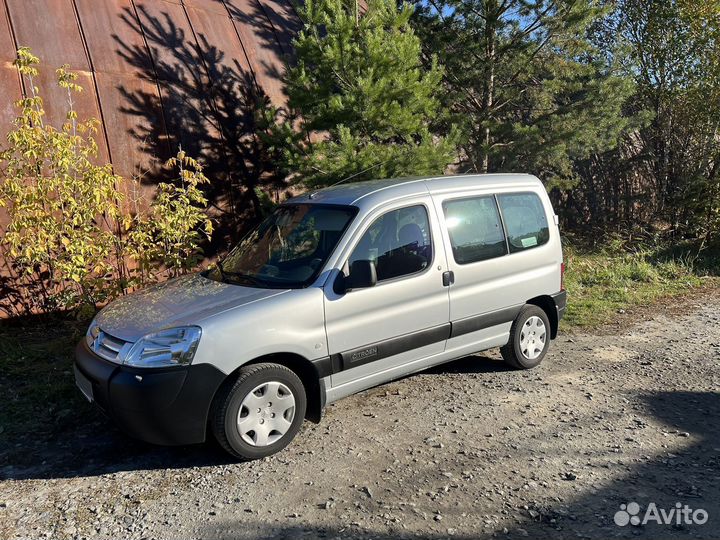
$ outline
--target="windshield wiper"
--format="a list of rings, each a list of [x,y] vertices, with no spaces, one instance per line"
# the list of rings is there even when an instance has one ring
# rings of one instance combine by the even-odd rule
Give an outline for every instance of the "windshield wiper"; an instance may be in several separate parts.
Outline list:
[[[222,262],[218,260],[216,263],[216,267],[218,270],[220,274],[221,281],[224,282],[226,281],[226,274],[223,268]]]
[[[260,278],[258,278],[252,275],[241,272],[229,271],[224,270],[220,264],[218,267],[220,271],[223,282],[236,281],[244,281],[252,285],[266,286],[269,284]]]
[[[261,288],[281,288],[280,286],[272,281],[268,281],[256,276],[242,272],[225,270],[221,261],[216,262],[216,267],[220,276],[220,281],[227,283],[232,283],[245,282],[251,285],[257,286]]]

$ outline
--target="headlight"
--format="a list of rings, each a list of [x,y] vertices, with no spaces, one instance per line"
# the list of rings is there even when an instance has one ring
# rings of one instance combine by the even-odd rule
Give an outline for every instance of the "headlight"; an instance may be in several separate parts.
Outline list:
[[[147,335],[139,340],[124,354],[120,352],[119,362],[129,366],[145,368],[189,365],[192,361],[201,336],[201,328],[194,326],[167,329]]]
[[[100,328],[94,319],[90,325],[85,336],[86,344],[92,349],[94,341],[100,332]]]

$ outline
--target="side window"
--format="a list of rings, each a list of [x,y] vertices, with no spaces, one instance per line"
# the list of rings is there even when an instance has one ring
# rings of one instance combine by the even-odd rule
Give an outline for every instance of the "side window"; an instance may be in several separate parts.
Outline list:
[[[432,245],[428,215],[425,206],[418,205],[387,212],[374,221],[363,235],[349,259],[350,266],[355,260],[370,260],[375,262],[378,281],[409,275],[424,270],[432,262]]]
[[[535,193],[521,193],[517,194],[506,194],[498,195],[498,199],[507,231],[509,247],[511,253],[517,252],[545,244],[549,239],[549,229],[546,214],[540,198]]]
[[[443,206],[446,225],[448,229],[455,261],[459,264],[466,264],[506,255],[507,249],[503,230],[494,196],[481,196],[472,198],[444,201]]]

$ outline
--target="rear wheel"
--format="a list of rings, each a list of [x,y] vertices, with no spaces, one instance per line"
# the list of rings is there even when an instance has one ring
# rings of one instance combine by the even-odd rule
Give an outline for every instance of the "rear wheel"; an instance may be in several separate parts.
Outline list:
[[[215,437],[223,448],[235,457],[244,460],[258,459],[274,454],[286,447],[296,435],[304,419],[306,408],[306,394],[302,383],[294,372],[281,365],[269,363],[260,363],[241,368],[235,381],[224,386],[216,397],[213,408],[212,429]]]
[[[528,304],[523,307],[513,323],[510,332],[510,338],[507,344],[501,348],[501,354],[506,363],[516,369],[527,369],[532,368],[540,364],[548,349],[550,340],[550,325],[546,312],[537,306]]]

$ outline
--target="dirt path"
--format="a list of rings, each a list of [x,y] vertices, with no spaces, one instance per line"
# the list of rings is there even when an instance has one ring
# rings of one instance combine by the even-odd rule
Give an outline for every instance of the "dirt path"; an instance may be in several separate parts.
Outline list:
[[[506,371],[495,352],[472,357],[362,393],[329,407],[321,425],[306,424],[296,441],[283,453],[260,462],[233,465],[213,446],[163,449],[132,442],[101,421],[32,445],[18,440],[11,464],[0,470],[0,538],[32,537],[165,538],[471,538],[527,536],[541,538],[719,538],[720,526],[720,296],[711,293],[683,302],[684,309],[659,308],[650,320],[629,321],[615,333],[561,335],[541,367],[527,372]],[[650,503],[669,513],[677,503],[708,512],[706,524],[662,524],[652,521],[641,527],[615,525],[614,514],[629,502],[638,502],[641,519]]]

